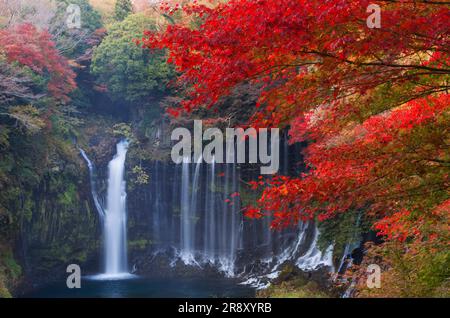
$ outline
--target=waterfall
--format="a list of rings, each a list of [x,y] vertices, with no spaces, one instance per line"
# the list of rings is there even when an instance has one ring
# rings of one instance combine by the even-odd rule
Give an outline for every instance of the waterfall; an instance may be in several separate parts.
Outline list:
[[[128,273],[126,218],[126,184],[124,178],[125,162],[128,145],[128,141],[122,141],[117,144],[116,149],[117,153],[109,163],[108,168],[108,182],[106,206],[105,209],[96,190],[95,173],[95,167],[83,149],[79,148],[80,153],[86,162],[90,173],[90,179],[91,191],[94,203],[103,225],[104,247],[104,274],[93,276],[92,279],[119,279],[133,276]]]
[[[326,266],[331,268],[331,272],[334,272],[333,262],[332,257],[333,249],[333,245],[331,245],[326,249],[324,253],[317,247],[318,238],[320,233],[316,226],[314,229],[314,236],[310,246],[306,253],[297,260],[296,264],[300,269],[307,270],[314,270],[322,266]]]
[[[211,167],[210,171],[207,172],[207,179],[209,183],[206,188],[205,203],[206,210],[205,213],[204,238],[204,255],[205,261],[210,263],[214,263],[215,257],[216,227],[215,212],[216,214],[215,203],[215,157],[213,156]]]
[[[172,184],[167,191],[169,191],[173,194],[172,200],[175,202],[180,202],[180,183],[181,169],[177,166],[173,167],[174,173]],[[171,217],[170,228],[166,229],[170,232],[170,244],[175,247],[179,241],[180,228],[177,223],[177,220],[180,220],[179,216],[181,208],[176,215],[177,217]],[[156,182],[161,182],[164,180],[156,180]]]
[[[288,176],[289,174],[289,135],[287,131],[284,133],[284,137],[282,141],[283,145],[283,162],[282,169],[283,175]]]
[[[190,157],[184,157],[182,164],[181,198],[180,206],[181,208],[181,217],[180,224],[181,232],[180,243],[181,249],[180,254],[181,258],[185,264],[196,264],[194,252],[194,227],[191,202],[189,194],[190,178]],[[196,174],[199,166],[197,163]]]
[[[86,162],[89,170],[90,182],[92,198],[93,198],[94,204],[101,219],[103,220],[105,215],[105,212],[99,198],[96,187],[95,176],[95,167],[94,165],[87,155],[83,149],[79,148],[78,148],[82,156]]]
[[[237,172],[236,163],[234,163],[232,173],[232,191],[233,191],[231,201],[232,206],[231,207],[231,214],[230,235],[231,237],[230,242],[229,257],[234,265],[238,244],[240,237],[238,229],[238,225],[239,201],[236,196],[236,194],[238,191],[237,176]]]
[[[251,227],[248,232],[244,232],[244,219],[240,208],[241,200],[237,194],[239,192],[240,168],[236,163],[227,163],[220,165],[219,170],[215,159],[202,170],[202,157],[197,161],[191,170],[191,162],[190,157],[184,157],[181,166],[181,185],[176,185],[180,194],[180,214],[178,257],[185,265],[201,266],[207,264],[214,266],[227,276],[232,277],[236,276],[236,269],[242,270],[238,263],[239,252],[248,253],[249,248],[253,250],[253,254],[265,264],[267,272],[274,273],[279,270],[282,264],[289,260],[295,262],[299,268],[306,270],[314,270],[322,266],[332,267],[332,246],[322,253],[317,246],[319,231],[313,223],[301,223],[299,227],[283,231],[273,231],[270,227],[272,220],[270,216],[258,221],[254,221],[254,232]],[[161,178],[157,172],[156,183]],[[202,172],[206,172],[206,177],[202,179]],[[153,220],[159,222],[159,217],[155,216]],[[161,199],[155,197],[156,203]]]
[[[128,141],[122,141],[117,144],[117,153],[108,166],[109,170],[106,211],[104,221],[104,236],[105,258],[105,275],[112,277],[122,276],[128,273],[127,248],[126,213],[126,184],[124,179],[125,163],[126,155],[128,148]]]
[[[226,190],[225,195],[227,195],[229,202],[222,213],[225,220],[228,220],[222,224],[222,248],[224,249],[220,259],[220,270],[228,276],[234,276],[235,272],[235,264],[237,253],[237,249],[240,244],[241,232],[240,230],[241,226],[239,211],[239,200],[235,195],[238,190],[236,164],[233,162],[231,172],[231,191],[228,191],[229,184],[228,179],[230,172],[228,166],[226,168]]]
[[[160,183],[156,182],[153,190],[155,195],[155,199],[153,209],[153,222],[152,226],[153,232],[153,238],[155,242],[160,243],[161,241],[161,224],[162,198],[163,194],[160,188]],[[160,162],[156,160],[155,165],[154,173],[156,181],[160,179]]]
[[[232,162],[233,154],[227,152],[226,157],[232,160],[224,164],[214,155],[210,164],[204,164],[201,156],[193,162],[190,154],[186,154],[181,161],[174,165],[162,162],[153,162],[151,184],[148,189],[152,192],[139,203],[145,211],[150,207],[148,222],[152,242],[151,252],[155,255],[165,255],[169,258],[171,267],[186,265],[207,268],[212,267],[228,277],[239,277],[257,281],[261,278],[275,277],[288,260],[307,272],[323,267],[333,268],[332,257],[332,246],[322,252],[318,247],[319,232],[314,222],[299,223],[299,226],[277,231],[271,229],[272,217],[266,217],[259,220],[245,219],[240,205],[254,199],[247,189],[240,193],[240,185],[249,180],[254,180],[259,177],[256,167]],[[294,149],[289,146],[286,134],[282,150],[282,171],[287,175],[292,172],[300,173],[301,166],[293,166],[289,157],[295,159]],[[295,153],[300,153],[300,149],[296,149]]]
[[[202,157],[200,157],[196,165],[192,186],[191,192],[190,215],[190,235],[189,240],[191,248],[195,242],[195,230],[196,220],[198,208],[198,198],[201,193],[200,184],[200,172]]]

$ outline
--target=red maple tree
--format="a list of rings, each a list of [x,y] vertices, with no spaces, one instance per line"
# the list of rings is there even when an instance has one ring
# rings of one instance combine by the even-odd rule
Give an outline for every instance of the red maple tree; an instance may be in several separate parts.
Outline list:
[[[414,216],[409,211],[431,215],[434,208],[448,199],[449,147],[448,129],[449,125],[450,25],[450,9],[446,3],[429,1],[380,1],[382,24],[381,28],[370,29],[367,24],[369,0],[342,0],[320,1],[298,0],[273,1],[231,0],[213,8],[196,4],[182,8],[185,14],[197,17],[198,27],[180,24],[171,25],[162,33],[146,32],[142,42],[144,47],[169,49],[169,62],[174,64],[181,74],[179,81],[182,85],[190,84],[183,106],[186,111],[205,106],[212,107],[219,99],[229,94],[239,84],[249,82],[264,86],[250,125],[259,126],[290,127],[291,142],[307,140],[309,144],[305,151],[305,160],[309,171],[298,177],[277,176],[268,181],[260,180],[254,183],[255,187],[262,186],[264,190],[257,206],[247,208],[247,216],[254,217],[273,214],[273,227],[287,226],[299,221],[316,217],[323,220],[349,210],[361,209],[382,221],[384,236],[405,239],[404,235],[392,235],[398,229],[386,220],[401,213]]]
[[[26,23],[15,26],[11,28],[0,30],[0,42],[2,45],[0,53],[4,53],[9,63],[17,62],[21,65],[26,66],[34,72],[48,78],[47,88],[49,93],[54,97],[63,101],[68,101],[68,94],[76,88],[75,73],[72,71],[66,58],[60,55],[49,33],[44,30],[38,30],[34,25]]]

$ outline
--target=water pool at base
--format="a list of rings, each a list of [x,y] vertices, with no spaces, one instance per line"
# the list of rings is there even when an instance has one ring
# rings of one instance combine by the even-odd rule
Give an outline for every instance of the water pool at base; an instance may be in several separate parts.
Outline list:
[[[250,298],[255,296],[255,289],[248,286],[240,285],[238,281],[224,278],[213,279],[209,278],[162,278],[160,279],[150,278],[137,277],[119,280],[108,280],[94,279],[91,277],[82,278],[81,289],[68,289],[65,281],[55,283],[36,289],[22,297],[31,298],[214,298],[218,297],[233,298]]]

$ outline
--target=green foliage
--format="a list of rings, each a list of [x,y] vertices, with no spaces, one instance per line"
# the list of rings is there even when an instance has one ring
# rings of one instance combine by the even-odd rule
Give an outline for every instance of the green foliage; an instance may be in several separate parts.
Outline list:
[[[133,182],[137,185],[143,185],[148,184],[150,177],[144,170],[141,166],[136,166],[132,168],[133,178]]]
[[[115,124],[113,127],[113,133],[114,135],[119,137],[123,137],[129,140],[133,139],[133,136],[131,126],[125,123],[118,123],[120,124]]]
[[[276,286],[271,286],[266,290],[264,292],[260,292],[259,297],[264,298],[331,298],[325,292],[318,290],[317,286],[314,282],[310,282],[302,286],[295,286],[295,284],[288,283],[283,283]]]
[[[118,21],[122,21],[133,12],[133,8],[131,0],[117,0],[115,6],[115,19]]]
[[[7,149],[9,146],[9,130],[6,126],[2,125],[0,125],[0,149]]]
[[[0,245],[0,298],[10,298],[12,297],[9,289],[17,280],[21,276],[22,270],[21,266],[17,263],[10,248],[5,247]]]
[[[429,253],[428,256],[425,260],[425,266],[420,270],[418,274],[420,282],[417,287],[424,287],[421,289],[422,295],[430,295],[433,297],[440,297],[444,296],[449,297],[450,295],[450,283],[448,280],[450,276],[450,251],[440,251],[435,253],[431,258]],[[411,271],[413,272],[418,268],[411,268]]]
[[[102,27],[101,15],[91,6],[88,0],[57,0],[57,8],[56,13],[51,23],[50,30],[54,37],[58,48],[64,55],[73,58],[82,55],[89,46],[87,40],[94,31]],[[66,23],[67,15],[66,10],[69,4],[77,5],[80,7],[81,19],[81,28],[68,28]]]
[[[77,190],[74,184],[69,184],[67,187],[66,191],[62,193],[58,196],[58,203],[64,206],[65,206],[69,207],[74,205],[76,203],[77,197]]]
[[[0,254],[0,258],[2,262],[9,272],[10,277],[14,280],[18,279],[22,273],[22,269],[20,265],[15,260],[11,250],[6,250]]]
[[[34,202],[32,198],[31,194],[28,190],[27,192],[21,194],[21,195],[24,199],[23,200],[23,204],[20,211],[20,215],[23,216],[23,220],[30,222],[32,218],[33,210],[34,206]]]
[[[243,206],[247,206],[253,204],[258,200],[261,194],[260,189],[254,190],[248,186],[242,186],[239,193],[240,194],[240,198]],[[210,188],[211,191],[216,192],[221,192],[225,191],[221,187],[220,183],[216,183],[214,189]]]
[[[148,246],[152,244],[153,243],[149,240],[145,239],[136,239],[138,240],[134,240],[128,241],[128,248],[134,250],[143,250],[147,248]]]
[[[10,123],[1,130],[0,175],[0,245],[10,246],[18,237],[20,227],[27,230],[20,238],[27,247],[27,260],[33,265],[32,272],[46,273],[65,262],[72,260],[80,262],[86,261],[87,257],[94,249],[93,245],[96,226],[95,211],[91,210],[83,197],[83,193],[89,196],[89,191],[83,191],[84,184],[82,180],[86,177],[77,166],[80,162],[77,151],[73,146],[72,142],[65,133],[68,117],[63,112],[55,111],[50,117],[52,129],[40,129],[31,134],[29,128],[43,120],[40,111],[30,106],[15,106],[10,109],[17,124]],[[5,297],[10,296],[11,283],[21,275],[20,269],[11,257],[0,250],[0,296]],[[44,105],[50,100],[41,100]]]
[[[45,123],[40,116],[39,110],[35,107],[31,105],[26,105],[24,106],[14,106],[9,109],[9,116],[15,120],[16,120],[16,125],[20,125],[27,133],[33,134],[38,132],[45,127]]]
[[[89,255],[99,247],[95,237],[97,225],[96,220],[96,212],[89,208],[86,197],[83,197],[82,185],[80,175],[70,169],[66,169],[57,173],[49,173],[45,176],[44,187],[45,191],[38,193],[40,200],[33,200],[33,219],[26,222],[27,228],[27,234],[25,238],[28,246],[28,260],[34,265],[31,271],[35,274],[46,274],[58,267],[65,266],[70,262],[83,263],[87,261]]]
[[[78,110],[74,106],[70,105],[64,106],[66,107],[55,110],[50,118],[52,125],[52,133],[56,136],[60,137],[63,139],[70,139],[78,134],[78,129],[84,122],[82,118],[80,118],[80,114]]]
[[[371,223],[366,220],[364,214],[358,211],[355,211],[347,213],[339,214],[336,218],[323,221],[318,224],[320,232],[318,243],[319,249],[324,250],[331,244],[334,244],[334,255],[341,257],[346,244],[356,243],[360,241],[361,237],[360,238],[361,233],[369,231]]]
[[[123,101],[133,103],[141,103],[148,100],[148,98],[156,96],[165,92],[168,83],[174,75],[173,69],[166,62],[165,53],[162,51],[144,49],[139,46],[134,44],[132,40],[142,38],[143,31],[147,29],[155,29],[155,23],[151,18],[141,14],[135,14],[129,16],[123,21],[112,26],[111,30],[94,52],[91,68],[92,73],[96,75],[100,84],[106,84],[110,97],[116,101]]]
[[[2,278],[0,275],[0,298],[12,298],[12,296],[9,291],[4,285],[4,281],[3,283]]]
[[[301,273],[291,264],[285,264],[278,278],[266,289],[257,292],[257,298],[329,298],[334,296],[331,293],[323,287],[303,273]]]
[[[374,246],[368,245],[367,253],[364,258],[362,263],[359,267],[353,268],[352,277],[361,277],[357,282],[358,297],[412,298],[437,297],[450,297],[450,253],[447,248],[442,249],[436,241],[430,242],[424,241],[420,242],[416,241],[406,248],[398,242],[388,241],[379,246]],[[382,281],[381,288],[369,289],[366,285],[366,269],[368,265],[373,263],[380,264],[382,271]],[[444,239],[442,242],[444,247],[447,247],[449,241]]]

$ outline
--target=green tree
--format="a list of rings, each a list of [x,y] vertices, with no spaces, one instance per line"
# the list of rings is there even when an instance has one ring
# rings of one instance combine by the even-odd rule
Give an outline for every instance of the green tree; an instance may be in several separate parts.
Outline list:
[[[132,13],[133,9],[132,5],[131,0],[117,0],[115,6],[115,19],[118,21],[123,21],[126,17]]]
[[[89,46],[88,40],[96,30],[102,27],[101,15],[91,6],[88,0],[56,0],[56,12],[50,24],[49,31],[52,35],[60,52],[69,57],[75,58],[83,54]],[[69,17],[67,11],[68,5],[77,5],[80,9],[80,28],[69,28],[67,24],[67,20]]]
[[[115,101],[125,101],[131,103],[141,103],[150,96],[156,96],[160,95],[166,91],[166,86],[173,76],[174,72],[171,66],[166,63],[166,55],[164,51],[143,49],[139,46],[134,44],[132,40],[141,38],[144,30],[149,29],[155,29],[155,22],[149,17],[142,14],[135,14],[129,16],[123,21],[114,25],[98,47],[94,51],[91,68],[92,73],[97,76],[97,81],[101,84],[105,84],[110,97]]]

